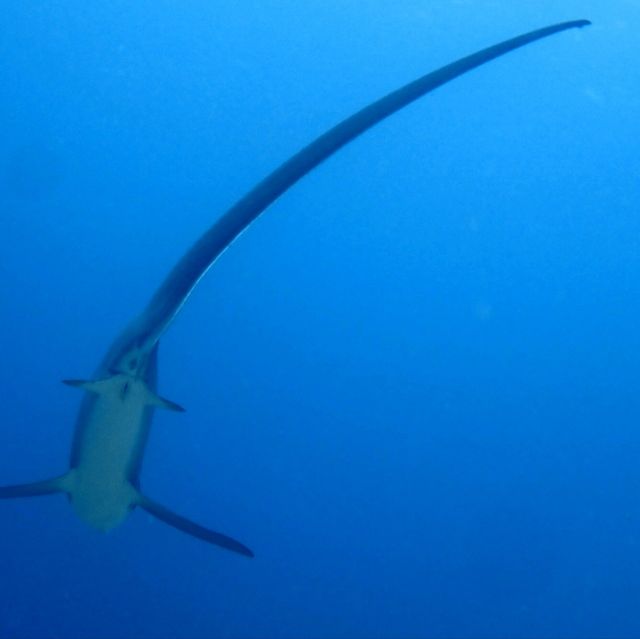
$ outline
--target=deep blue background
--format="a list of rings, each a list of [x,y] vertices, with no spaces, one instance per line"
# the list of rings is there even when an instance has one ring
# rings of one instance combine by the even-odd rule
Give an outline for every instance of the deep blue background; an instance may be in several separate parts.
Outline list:
[[[449,1],[385,0],[53,2],[4,2],[0,24],[0,260],[1,362],[0,485],[43,478],[64,472],[79,395],[58,380],[89,376],[117,331],[137,313],[176,259],[241,193],[316,135],[375,98],[451,60],[522,32],[561,20],[591,18],[595,26],[561,34],[501,59],[436,92],[387,121],[330,160],[275,204],[222,258],[200,284],[161,347],[161,393],[189,408],[185,415],[157,414],[142,477],[144,490],[155,499],[252,546],[258,557],[250,561],[190,539],[138,512],[106,537],[83,526],[62,496],[0,503],[0,637],[221,637],[640,636],[640,333],[639,2],[628,0]]]

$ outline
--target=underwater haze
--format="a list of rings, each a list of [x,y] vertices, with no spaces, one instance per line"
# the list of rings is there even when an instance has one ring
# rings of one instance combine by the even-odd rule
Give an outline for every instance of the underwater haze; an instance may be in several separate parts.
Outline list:
[[[487,64],[422,98],[340,151],[274,203],[229,249],[200,282],[160,345],[159,393],[187,408],[186,414],[157,411],[140,479],[145,493],[188,517],[240,540],[256,552],[253,560],[209,545],[165,525],[139,509],[107,535],[85,526],[62,495],[0,501],[0,638],[201,638],[640,637],[640,160],[640,2],[636,0],[237,0],[4,2],[0,24],[0,389],[0,486],[38,480],[65,473],[81,393],[59,381],[90,378],[114,337],[141,309],[188,246],[253,185],[323,131],[384,94],[446,63],[521,33],[565,20],[590,19],[594,25],[559,33]]]

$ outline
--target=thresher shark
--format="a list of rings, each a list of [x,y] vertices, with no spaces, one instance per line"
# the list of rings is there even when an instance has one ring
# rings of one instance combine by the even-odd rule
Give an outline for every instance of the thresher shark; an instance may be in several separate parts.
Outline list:
[[[140,507],[161,521],[205,541],[252,558],[253,553],[248,547],[232,538],[188,520],[147,497],[140,489],[140,472],[154,410],[158,408],[181,411],[182,407],[156,394],[159,341],[186,301],[196,285],[218,258],[261,213],[304,176],[348,143],[384,119],[442,85],[492,60],[533,42],[563,31],[588,25],[588,20],[576,20],[544,27],[486,48],[429,73],[370,104],[327,131],[280,166],[252,189],[216,221],[181,258],[152,297],[144,311],[114,340],[90,381],[70,380],[64,382],[85,391],[76,424],[68,471],[60,476],[33,483],[0,487],[0,498],[14,498],[66,493],[80,519],[95,528],[106,531],[120,524],[134,508]]]

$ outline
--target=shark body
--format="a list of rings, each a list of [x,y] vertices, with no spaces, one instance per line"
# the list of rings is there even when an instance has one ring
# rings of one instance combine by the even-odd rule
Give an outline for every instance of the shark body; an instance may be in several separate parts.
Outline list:
[[[252,551],[240,542],[188,520],[146,497],[141,491],[139,477],[154,409],[159,408],[181,411],[182,407],[156,395],[159,339],[182,307],[197,283],[221,254],[269,205],[305,175],[346,144],[382,120],[438,87],[469,71],[513,50],[561,31],[591,24],[584,19],[548,26],[489,47],[432,72],[376,101],[335,126],[292,157],[256,186],[221,217],[185,254],[155,293],[144,311],[120,335],[110,347],[91,381],[69,380],[65,383],[85,390],[76,424],[68,472],[59,477],[29,484],[0,487],[0,498],[17,498],[65,492],[79,517],[92,527],[105,531],[119,525],[135,507],[140,507],[164,522],[205,541],[247,556],[253,556]]]

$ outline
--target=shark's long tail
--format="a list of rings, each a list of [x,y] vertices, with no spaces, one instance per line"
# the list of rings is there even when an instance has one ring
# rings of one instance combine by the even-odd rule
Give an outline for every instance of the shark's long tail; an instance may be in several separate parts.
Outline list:
[[[258,184],[224,214],[191,248],[176,265],[153,296],[144,312],[135,323],[135,328],[127,337],[127,343],[121,345],[121,353],[128,353],[137,348],[138,352],[149,352],[176,315],[197,283],[220,255],[266,208],[304,176],[345,145],[378,123],[431,91],[479,66],[528,44],[565,30],[590,25],[589,20],[576,20],[544,27],[494,45],[447,65],[412,82],[376,101],[339,123],[293,156]]]

